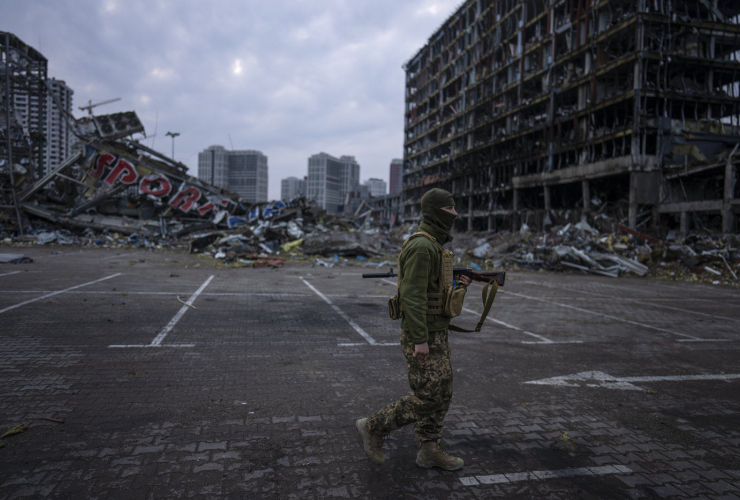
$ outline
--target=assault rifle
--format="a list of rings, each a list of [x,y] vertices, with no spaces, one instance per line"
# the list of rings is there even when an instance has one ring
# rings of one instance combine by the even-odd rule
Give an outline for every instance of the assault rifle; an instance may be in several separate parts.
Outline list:
[[[477,271],[471,268],[460,267],[460,268],[453,268],[453,277],[455,280],[460,276],[468,276],[473,281],[477,281],[487,283],[494,281],[500,286],[504,286],[505,280],[505,272],[487,271]],[[366,273],[361,276],[364,278],[397,278],[398,275],[394,273],[393,268],[390,268],[389,273]]]

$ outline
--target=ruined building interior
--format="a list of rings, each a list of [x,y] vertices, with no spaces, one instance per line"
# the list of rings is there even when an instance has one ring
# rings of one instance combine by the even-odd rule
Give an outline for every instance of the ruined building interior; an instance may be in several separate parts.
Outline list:
[[[0,31],[0,210],[5,218],[14,222],[22,233],[21,217],[18,205],[18,194],[19,178],[29,176],[34,177],[40,175],[45,143],[43,131],[46,120],[47,78],[48,61],[44,56],[12,34]],[[30,110],[28,123],[23,124],[16,111],[16,107],[25,107]]]
[[[523,224],[537,228],[594,218],[602,206],[623,206],[624,220],[631,227],[662,233],[672,229],[683,234],[693,230],[737,231],[740,195],[736,180],[740,158],[740,23],[740,2],[728,0],[467,0],[434,32],[427,44],[406,63],[406,93],[403,191],[405,221],[418,221],[422,194],[435,186],[454,193],[460,214],[458,230],[518,229]]]

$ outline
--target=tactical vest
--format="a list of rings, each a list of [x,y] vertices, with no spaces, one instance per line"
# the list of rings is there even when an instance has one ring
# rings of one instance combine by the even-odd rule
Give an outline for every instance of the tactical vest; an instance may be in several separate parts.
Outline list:
[[[461,315],[466,288],[453,288],[453,281],[454,253],[443,248],[431,234],[422,231],[413,234],[403,242],[402,249],[413,239],[419,237],[424,237],[431,241],[440,254],[440,265],[438,283],[438,292],[427,292],[427,305],[426,314],[453,318]],[[389,300],[389,311],[391,319],[400,319],[403,314],[402,305],[400,299],[400,288],[403,277],[403,269],[399,262],[399,270],[396,295]]]
[[[453,287],[454,253],[443,248],[432,235],[424,231],[420,231],[411,235],[402,245],[402,250],[415,237],[424,237],[431,241],[440,253],[440,269],[438,281],[438,292],[427,292],[427,315],[438,315],[444,317],[454,318],[461,314],[466,291],[465,287],[457,288]],[[480,319],[474,330],[466,329],[450,324],[447,329],[454,331],[468,333],[480,332],[483,324],[492,306],[499,285],[493,280],[484,286],[482,291],[483,309]],[[400,299],[400,288],[403,277],[403,269],[401,265],[399,255],[399,267],[396,295],[390,298],[388,304],[391,319],[396,320],[403,318],[402,303]]]

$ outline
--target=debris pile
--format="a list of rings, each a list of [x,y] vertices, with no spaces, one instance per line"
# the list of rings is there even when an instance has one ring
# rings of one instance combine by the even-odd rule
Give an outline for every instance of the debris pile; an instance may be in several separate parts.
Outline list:
[[[397,250],[373,223],[372,210],[343,217],[328,217],[321,208],[303,198],[254,204],[243,203],[235,194],[188,175],[187,167],[126,136],[144,129],[132,111],[122,119],[117,114],[74,123],[75,132],[81,140],[81,148],[52,172],[39,179],[33,176],[34,169],[16,165],[13,178],[15,206],[6,205],[0,212],[0,241],[24,244],[86,244],[107,247],[131,247],[160,248],[187,247],[191,253],[209,255],[227,264],[276,267],[284,264],[286,255],[294,257],[305,255],[356,257],[377,257]],[[0,163],[0,176],[9,169]]]
[[[616,224],[616,232],[602,233],[584,221],[578,223],[551,227],[548,232],[535,233],[525,223],[518,232],[500,232],[487,237],[456,235],[452,245],[456,254],[491,269],[502,269],[506,268],[555,271],[576,270],[586,273],[615,277],[627,274],[728,284],[738,284],[740,271],[740,237],[705,234],[694,234],[678,240],[672,231],[664,240]]]

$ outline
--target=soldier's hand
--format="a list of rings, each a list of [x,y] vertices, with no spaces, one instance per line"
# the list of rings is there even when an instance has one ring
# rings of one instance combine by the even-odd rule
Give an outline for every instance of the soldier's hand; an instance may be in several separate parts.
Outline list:
[[[416,344],[414,352],[413,357],[417,359],[422,363],[425,361],[429,354],[429,350],[428,343],[424,342],[426,343],[420,344]]]
[[[458,278],[458,282],[464,286],[467,287],[473,282],[469,276],[461,275]]]

